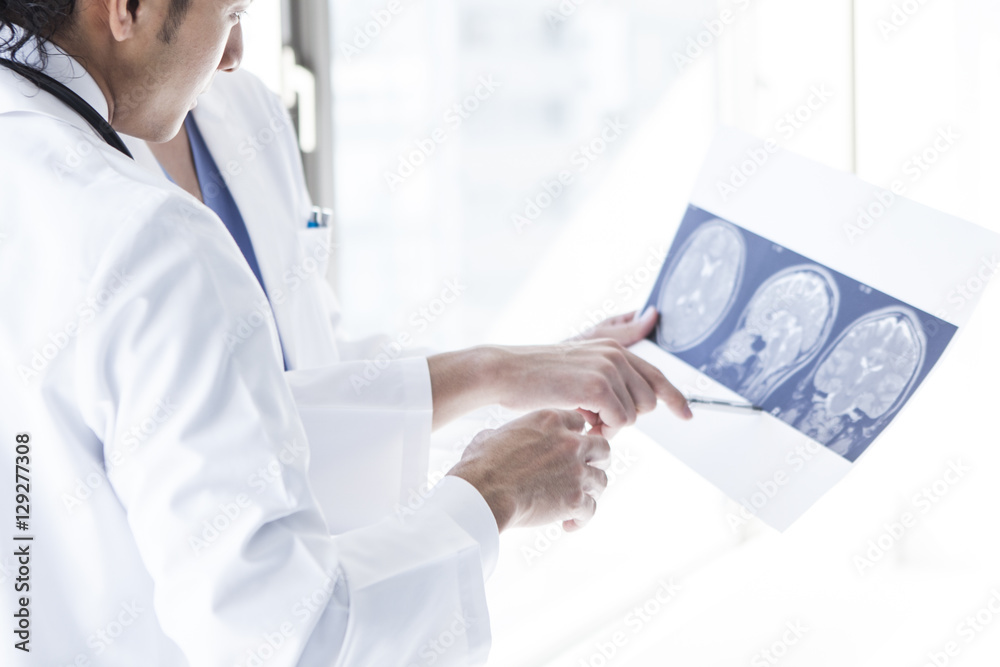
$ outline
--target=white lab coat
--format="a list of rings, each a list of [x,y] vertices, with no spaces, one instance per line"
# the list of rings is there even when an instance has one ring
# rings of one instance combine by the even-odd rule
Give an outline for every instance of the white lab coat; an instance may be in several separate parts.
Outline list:
[[[249,72],[219,73],[210,91],[200,97],[193,115],[244,219],[257,258],[289,367],[298,407],[313,450],[310,472],[314,491],[323,506],[330,529],[337,533],[374,522],[401,504],[411,506],[426,482],[432,419],[432,396],[426,358],[404,358],[407,352],[384,345],[380,337],[351,343],[339,335],[341,311],[326,277],[330,242],[330,228],[306,228],[312,205],[306,186],[293,125],[280,100]],[[144,142],[124,137],[137,162],[169,188],[175,189]],[[318,387],[312,374],[299,371],[322,368]]]
[[[15,433],[31,433],[30,530],[30,591],[31,653],[14,650],[10,631],[0,650],[3,665],[363,665],[468,664],[483,661],[490,643],[483,577],[495,561],[498,538],[490,508],[470,484],[450,477],[415,511],[331,538],[307,477],[309,450],[303,421],[332,404],[342,378],[317,367],[299,377],[283,372],[277,334],[260,288],[221,221],[193,199],[180,194],[103,142],[82,118],[47,94],[0,68],[0,188],[0,468],[0,514],[6,527],[0,566],[0,606],[9,622],[18,602],[13,580],[23,575],[13,553]],[[108,110],[98,86],[74,60],[54,54],[47,69],[105,115]]]

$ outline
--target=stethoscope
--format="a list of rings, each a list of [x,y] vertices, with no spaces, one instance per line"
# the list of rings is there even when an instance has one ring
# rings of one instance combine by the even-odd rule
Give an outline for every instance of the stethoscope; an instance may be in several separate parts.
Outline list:
[[[39,88],[51,94],[68,106],[90,124],[108,144],[130,158],[134,158],[121,138],[102,115],[77,94],[63,84],[49,76],[39,71],[19,63],[0,57],[0,65],[8,68],[35,84]]]

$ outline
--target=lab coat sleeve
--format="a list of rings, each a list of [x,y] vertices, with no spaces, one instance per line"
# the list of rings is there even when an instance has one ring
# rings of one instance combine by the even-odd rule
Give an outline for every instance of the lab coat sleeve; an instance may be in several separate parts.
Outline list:
[[[312,484],[332,532],[338,533],[376,521],[398,508],[419,503],[426,490],[433,412],[430,375],[424,353],[387,336],[377,336],[358,341],[348,341],[343,338],[340,306],[323,264],[316,284],[317,308],[322,309],[335,338],[327,342],[342,363],[321,368],[288,371],[287,377],[313,450],[309,471]],[[246,109],[269,108],[271,114],[281,115],[287,128],[294,127],[279,99],[250,73],[238,72],[223,80],[239,89],[227,91],[234,99],[247,100]],[[289,220],[307,220],[312,205],[294,132],[278,132],[282,160],[292,171],[294,205],[299,214]],[[286,233],[297,235],[302,257],[329,257],[330,228],[306,229],[290,226]]]
[[[312,447],[309,474],[315,495],[321,506],[331,531],[337,533],[377,521],[387,514],[397,512],[420,503],[426,489],[433,408],[430,379],[425,358],[346,362],[329,367],[287,372],[286,377]]]
[[[477,604],[474,589],[445,592],[440,589],[441,574],[471,581],[493,571],[499,546],[495,520],[482,497],[469,483],[456,477],[446,477],[435,488],[422,507],[401,517],[388,517],[378,524],[348,533],[338,538],[339,556],[350,581],[353,598],[346,639],[340,648],[338,667],[409,665],[472,665],[486,662],[490,640],[488,616],[484,605]],[[410,629],[412,611],[401,607],[399,598],[416,600],[441,597],[455,596],[455,612],[420,625],[426,630],[419,635]],[[440,545],[432,549],[423,534],[429,532],[449,541],[451,550],[467,554],[468,558],[442,568],[439,559]],[[372,554],[394,553],[401,562],[422,564],[426,571],[410,566],[407,572],[397,572],[391,564],[373,560]],[[327,664],[321,661],[312,662],[312,655],[321,655],[325,648],[319,646],[303,660],[302,667]]]
[[[74,389],[85,420],[103,442],[110,481],[128,520],[132,538],[153,583],[155,612],[160,625],[183,652],[191,667],[245,665],[408,665],[447,631],[457,639],[435,664],[468,664],[483,660],[490,643],[482,571],[496,557],[495,524],[483,500],[471,487],[452,479],[413,511],[334,539],[329,534],[307,481],[309,446],[281,365],[276,331],[259,288],[222,225],[199,207],[170,195],[153,211],[140,212],[125,222],[103,254],[90,284],[90,295],[100,307],[79,331]],[[117,285],[108,299],[107,285]]]

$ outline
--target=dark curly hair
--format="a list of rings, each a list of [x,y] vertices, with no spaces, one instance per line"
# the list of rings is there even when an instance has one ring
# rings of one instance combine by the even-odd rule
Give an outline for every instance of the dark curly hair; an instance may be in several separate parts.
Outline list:
[[[28,43],[34,41],[39,47],[42,41],[49,40],[72,21],[76,0],[0,0],[0,32],[14,24],[22,29],[21,35],[9,34],[0,39],[0,56],[9,57],[17,52]],[[158,36],[164,42],[170,42],[175,32],[182,22],[190,4],[190,0],[171,0],[167,18]],[[39,48],[43,66],[45,62],[45,53]],[[130,0],[130,8],[137,1]]]

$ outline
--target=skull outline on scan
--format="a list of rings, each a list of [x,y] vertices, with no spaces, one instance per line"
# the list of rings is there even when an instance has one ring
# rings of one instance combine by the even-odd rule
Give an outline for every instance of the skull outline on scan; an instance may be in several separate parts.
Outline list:
[[[657,327],[657,343],[665,350],[675,353],[691,349],[704,342],[720,324],[732,308],[742,282],[747,253],[746,242],[740,230],[732,224],[716,218],[704,222],[687,239],[665,275],[657,300],[660,322]]]
[[[735,391],[753,403],[759,404],[787,379],[807,366],[818,355],[830,335],[839,308],[840,296],[836,282],[828,270],[816,264],[800,264],[783,269],[771,276],[759,286],[745,307],[733,332],[712,354],[710,361],[701,368],[702,372]]]
[[[867,313],[850,324],[829,347],[812,371],[796,387],[789,405],[778,415],[781,419],[838,454],[853,462],[908,398],[924,365],[927,345],[926,336],[915,313],[910,308],[891,306]]]

